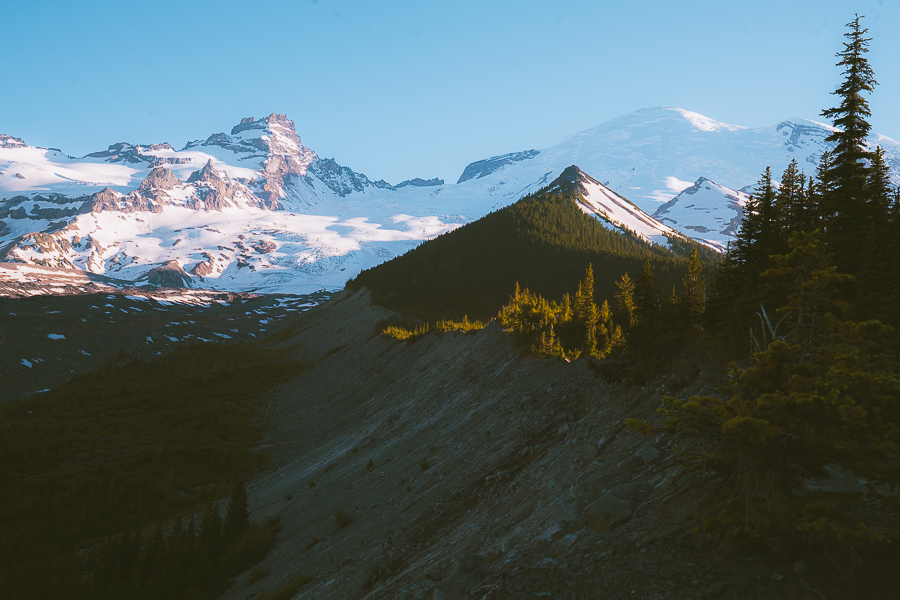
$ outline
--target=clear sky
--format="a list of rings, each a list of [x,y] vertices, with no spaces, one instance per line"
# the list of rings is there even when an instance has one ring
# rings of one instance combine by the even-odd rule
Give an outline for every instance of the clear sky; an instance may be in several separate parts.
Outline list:
[[[545,1],[317,0],[273,1],[30,1],[6,2],[3,10],[2,81],[0,92],[0,132],[23,138],[30,145],[57,147],[77,157],[120,141],[145,144],[166,141],[179,149],[188,141],[229,129],[243,117],[282,112],[294,120],[304,145],[369,177],[395,183],[412,177],[456,179],[469,162],[508,152],[553,146],[569,135],[647,106],[682,107],[725,122],[757,128],[791,117],[819,118],[819,112],[837,102],[830,94],[842,81],[835,57],[854,12],[860,12],[872,38],[869,60],[880,83],[871,99],[873,130],[900,140],[900,0],[758,0],[751,2],[644,0]]]

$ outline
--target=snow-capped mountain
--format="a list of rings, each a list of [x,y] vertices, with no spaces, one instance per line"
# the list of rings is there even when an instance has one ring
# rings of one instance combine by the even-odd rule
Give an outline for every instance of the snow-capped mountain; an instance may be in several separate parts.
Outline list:
[[[736,234],[740,226],[743,208],[751,195],[743,190],[734,190],[718,184],[701,176],[692,186],[683,190],[674,198],[661,206],[654,212],[654,217],[664,223],[670,223],[673,227],[678,228],[688,235],[700,239],[705,239],[709,245],[723,251],[727,245],[719,241],[723,237],[731,237]],[[708,217],[705,226],[697,223],[698,214],[706,214]]]
[[[747,193],[767,165],[778,175],[793,157],[809,175],[827,146],[828,125],[796,118],[757,130],[725,124],[683,109],[655,108],[638,111],[577,134],[548,149],[516,152],[471,163],[454,185],[435,179],[414,179],[395,185],[373,180],[303,146],[293,122],[283,115],[244,119],[227,133],[217,133],[176,150],[168,143],[141,145],[120,143],[78,159],[56,149],[30,147],[22,139],[0,134],[0,260],[78,269],[127,281],[225,289],[302,293],[321,288],[337,288],[356,273],[552,183],[568,166],[576,164],[591,176],[583,182],[583,210],[656,243],[677,231],[722,249],[736,232]],[[873,136],[869,143],[884,146],[895,183],[900,183],[900,143],[883,136]]]
[[[579,167],[574,165],[565,169],[555,181],[549,186],[548,191],[571,195],[581,210],[586,214],[593,216],[607,228],[628,235],[634,236],[648,243],[670,248],[673,239],[687,239],[684,235],[647,214],[630,201],[608,188],[592,177],[583,172]]]
[[[483,180],[482,189],[494,196],[514,198],[546,185],[568,166],[574,164],[648,213],[692,237],[723,248],[734,235],[749,189],[755,185],[767,165],[778,178],[791,159],[796,159],[807,176],[813,174],[823,152],[830,147],[824,140],[832,130],[831,126],[805,119],[789,119],[767,127],[754,129],[718,122],[697,113],[675,108],[653,108],[640,110],[571,136],[552,148],[513,153],[473,163],[466,169],[457,184],[467,185]],[[885,136],[874,135],[869,138],[870,147],[883,146],[895,185],[900,183],[900,143]],[[698,196],[696,186],[705,193]]]
[[[329,159],[322,159],[302,144],[292,122],[281,114],[262,119],[244,119],[227,134],[219,133],[175,151],[170,144],[138,145],[119,143],[79,159],[56,150],[30,147],[18,138],[0,137],[0,202],[0,253],[6,260],[77,269],[130,281],[242,290],[247,289],[302,292],[339,287],[360,269],[382,261],[467,220],[454,214],[442,218],[438,210],[413,208],[415,214],[405,214],[400,208],[411,198],[428,201],[430,189],[441,186],[443,181],[416,179],[393,186],[383,181],[373,181]]]

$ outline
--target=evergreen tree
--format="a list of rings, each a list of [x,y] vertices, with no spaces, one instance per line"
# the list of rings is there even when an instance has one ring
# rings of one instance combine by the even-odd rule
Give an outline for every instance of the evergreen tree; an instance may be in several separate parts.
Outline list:
[[[896,239],[897,235],[891,225],[891,188],[889,168],[884,157],[884,150],[879,146],[872,155],[872,160],[866,187],[868,202],[869,219],[866,227],[857,237],[860,250],[861,263],[855,266],[858,283],[855,296],[857,308],[854,312],[858,315],[870,315],[888,322],[892,321],[892,313],[889,309],[889,298],[893,292],[893,278],[885,275],[892,272],[899,274],[893,252],[897,247]]]
[[[896,356],[889,353],[893,331],[875,320],[857,324],[834,316],[842,304],[835,291],[850,276],[838,273],[817,231],[793,235],[788,254],[775,257],[776,267],[764,275],[787,285],[788,304],[780,310],[788,314],[787,329],[763,351],[756,354],[750,367],[732,371],[732,390],[725,399],[697,395],[688,399],[664,398],[662,412],[669,417],[662,429],[695,437],[684,461],[699,472],[715,472],[722,483],[718,514],[707,518],[703,530],[721,534],[728,543],[750,544],[784,535],[786,525],[814,544],[853,550],[855,544],[897,541],[900,505],[888,490],[900,485],[898,432],[900,380],[896,373]],[[865,499],[856,491],[824,491],[808,485],[809,479],[826,478],[835,464],[870,483]],[[645,423],[631,421],[630,427],[648,434],[658,431]]]
[[[787,240],[795,232],[812,230],[812,211],[808,201],[805,175],[801,172],[796,159],[792,159],[781,178],[781,185],[776,193],[776,218],[781,224],[781,235],[778,236],[777,253],[785,253],[788,247]]]
[[[600,313],[595,302],[590,302],[585,319],[585,340],[583,350],[584,353],[591,356],[598,356],[598,346],[597,342],[598,326],[600,322]]]
[[[771,170],[767,166],[746,206],[740,228],[724,259],[719,263],[713,292],[707,307],[706,326],[734,344],[743,344],[756,312],[761,305],[779,306],[783,299],[774,296],[767,283],[761,277],[761,273],[772,266],[771,255],[778,253],[783,244],[784,235],[778,215],[788,210],[785,196],[779,197],[771,176]],[[691,323],[698,313],[697,298],[691,298],[694,308]],[[791,168],[786,174],[789,179],[799,179]],[[683,309],[686,299],[683,295],[681,304]],[[799,182],[791,182],[792,187],[797,187]]]
[[[861,27],[860,18],[857,14],[849,24],[843,50],[836,54],[841,59],[836,65],[843,67],[844,82],[834,93],[841,98],[840,105],[823,111],[822,115],[833,119],[835,130],[825,139],[835,145],[823,174],[824,189],[821,209],[828,243],[837,263],[838,268],[845,272],[851,272],[861,260],[863,249],[858,242],[858,236],[867,229],[873,215],[870,209],[867,191],[872,154],[866,148],[866,140],[871,127],[867,120],[871,115],[864,93],[871,93],[877,83],[866,56],[870,39],[864,37],[868,30]]]
[[[837,267],[833,265],[832,259],[821,240],[821,232],[817,230],[809,233],[799,232],[790,239],[791,252],[773,257],[777,265],[763,274],[767,278],[782,282],[788,293],[788,303],[778,311],[785,314],[791,334],[781,338],[799,346],[802,357],[807,356],[826,344],[831,320],[834,314],[842,312],[846,305],[837,299],[839,286],[853,278],[848,275],[837,273]]]
[[[636,318],[638,323],[649,325],[655,323],[658,319],[661,307],[660,300],[660,291],[653,268],[652,263],[648,260],[644,260],[642,271],[635,284],[635,290],[634,294]]]
[[[582,282],[582,286],[586,301],[590,303],[594,303],[594,298],[595,286],[593,269],[591,263],[589,263],[585,273],[585,276]]]
[[[706,280],[703,274],[703,268],[698,254],[695,250],[689,257],[687,271],[684,280],[684,289],[681,298],[682,309],[685,320],[692,328],[700,325],[704,310],[706,298]]]
[[[560,323],[566,323],[572,320],[572,312],[571,297],[567,292],[563,297],[561,305],[560,314]]]
[[[618,291],[615,296],[617,301],[618,316],[626,330],[632,327],[636,321],[634,295],[634,284],[626,272],[616,284]]]

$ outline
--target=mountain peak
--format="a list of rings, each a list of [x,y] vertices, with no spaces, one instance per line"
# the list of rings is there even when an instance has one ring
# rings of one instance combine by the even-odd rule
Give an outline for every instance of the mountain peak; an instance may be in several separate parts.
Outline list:
[[[549,184],[548,189],[550,191],[563,194],[577,194],[582,195],[587,193],[586,185],[590,184],[606,188],[601,183],[583,171],[576,165],[571,165],[563,170],[558,177]]]
[[[15,137],[4,134],[0,134],[0,147],[7,148],[22,148],[27,147],[27,144],[20,138]]]
[[[260,118],[248,117],[242,118],[239,124],[234,126],[231,131],[231,135],[236,135],[242,131],[253,130],[270,130],[276,126],[296,135],[295,123],[284,114],[277,113],[273,113],[266,117]]]

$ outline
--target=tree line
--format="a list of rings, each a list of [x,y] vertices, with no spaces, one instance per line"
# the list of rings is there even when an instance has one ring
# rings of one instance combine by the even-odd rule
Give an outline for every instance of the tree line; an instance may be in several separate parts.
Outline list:
[[[782,553],[797,548],[816,553],[846,575],[866,561],[879,566],[866,576],[883,579],[888,562],[900,556],[896,546],[900,538],[900,350],[897,332],[900,285],[900,193],[891,183],[882,148],[867,148],[870,113],[865,95],[877,85],[866,57],[869,40],[858,16],[848,24],[847,41],[838,56],[845,80],[835,92],[842,102],[822,113],[834,119],[835,128],[827,139],[834,147],[822,157],[815,176],[805,176],[792,161],[776,185],[767,167],[749,201],[739,233],[720,264],[703,323],[710,344],[738,358],[753,356],[742,368],[732,367],[727,387],[716,393],[683,399],[664,396],[660,410],[664,419],[656,426],[630,419],[631,429],[647,434],[678,433],[687,448],[681,464],[696,476],[717,483],[717,507],[706,516],[700,530],[716,534],[726,544],[761,547]],[[854,482],[850,489],[834,484],[841,479]]]

